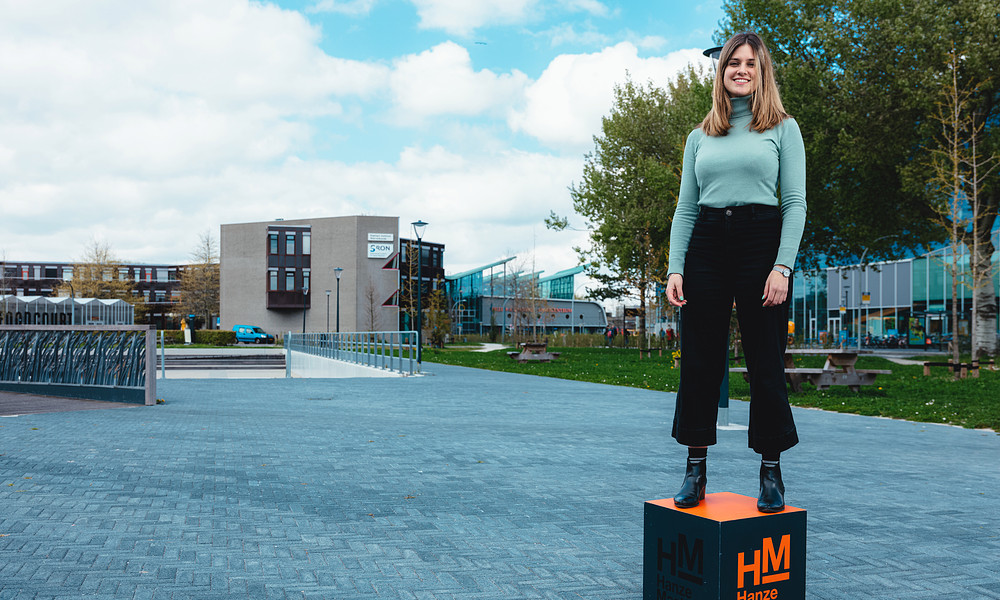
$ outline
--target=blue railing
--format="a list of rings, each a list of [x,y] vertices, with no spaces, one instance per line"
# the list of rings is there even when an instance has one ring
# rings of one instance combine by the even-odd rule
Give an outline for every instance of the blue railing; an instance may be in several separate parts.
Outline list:
[[[115,400],[151,404],[155,403],[155,382],[154,331],[147,326],[0,326],[0,390],[86,398],[101,400]]]
[[[329,359],[337,360],[379,369],[391,370],[403,374],[411,375],[419,371],[419,365],[416,361],[416,331],[381,331],[376,332],[312,333],[287,333],[284,342],[287,349]],[[286,361],[287,368],[291,370],[291,361]]]

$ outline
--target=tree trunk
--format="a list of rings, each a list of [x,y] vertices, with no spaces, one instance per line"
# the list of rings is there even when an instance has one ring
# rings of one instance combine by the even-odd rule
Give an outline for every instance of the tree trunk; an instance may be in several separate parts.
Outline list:
[[[991,258],[995,248],[991,240],[991,223],[978,229],[981,238],[975,246],[977,251],[969,260],[975,261],[978,281],[974,282],[973,293],[976,305],[972,323],[974,346],[972,350],[972,360],[979,360],[987,356],[994,356],[998,353],[997,324],[998,308],[994,285]],[[987,221],[992,222],[992,216]]]

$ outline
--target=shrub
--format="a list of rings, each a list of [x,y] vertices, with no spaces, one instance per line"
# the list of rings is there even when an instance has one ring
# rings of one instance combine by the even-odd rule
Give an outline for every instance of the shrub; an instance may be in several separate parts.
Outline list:
[[[193,330],[192,343],[220,346],[224,346],[233,345],[236,341],[235,332],[230,330]]]
[[[164,340],[165,344],[183,344],[184,342],[183,330],[161,330],[164,335]]]

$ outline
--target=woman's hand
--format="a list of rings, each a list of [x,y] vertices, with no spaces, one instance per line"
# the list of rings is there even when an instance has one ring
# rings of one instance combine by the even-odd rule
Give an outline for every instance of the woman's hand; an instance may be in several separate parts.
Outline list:
[[[678,273],[671,273],[668,277],[666,289],[666,294],[668,302],[673,306],[680,307],[684,306],[686,303],[683,292],[683,276]]]
[[[764,307],[768,307],[780,305],[786,300],[789,286],[788,279],[780,273],[772,270],[769,274],[764,287],[762,299]]]

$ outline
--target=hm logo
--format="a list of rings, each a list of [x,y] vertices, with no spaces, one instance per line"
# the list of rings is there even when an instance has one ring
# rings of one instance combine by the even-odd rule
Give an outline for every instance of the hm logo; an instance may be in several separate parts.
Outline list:
[[[670,574],[700,586],[704,583],[704,544],[702,539],[696,538],[692,547],[688,547],[686,535],[678,534],[677,542],[671,542],[669,552],[664,552],[663,538],[658,538],[657,570],[663,571],[663,558],[670,561]]]
[[[775,551],[773,537],[764,538],[762,542],[762,549],[753,551],[753,560],[747,564],[744,551],[738,554],[738,589],[745,588],[745,575],[753,574],[753,586],[790,580],[790,562],[791,546],[790,535],[786,534],[781,537],[777,551]]]

